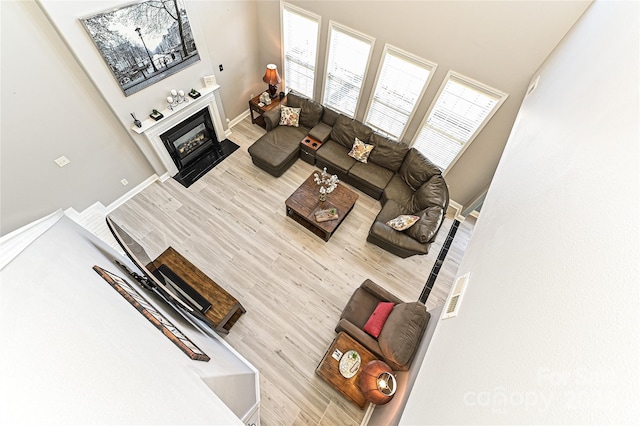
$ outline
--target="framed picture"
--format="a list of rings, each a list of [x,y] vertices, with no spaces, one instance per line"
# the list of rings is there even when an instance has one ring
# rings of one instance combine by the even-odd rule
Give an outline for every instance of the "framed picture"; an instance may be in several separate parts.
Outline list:
[[[200,349],[185,335],[177,328],[160,312],[155,308],[143,297],[124,279],[98,266],[92,268],[149,321],[186,354],[193,360],[209,361],[210,357]]]
[[[133,94],[199,61],[200,59],[184,4],[182,0],[147,0],[130,4],[113,10],[105,11],[80,20],[100,52],[107,66],[126,96]]]

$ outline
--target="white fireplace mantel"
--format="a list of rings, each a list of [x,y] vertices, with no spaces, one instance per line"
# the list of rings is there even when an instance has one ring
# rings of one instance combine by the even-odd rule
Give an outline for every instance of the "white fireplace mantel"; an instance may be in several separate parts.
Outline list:
[[[136,133],[145,135],[149,146],[142,147],[143,153],[148,156],[149,148],[154,152],[161,161],[164,169],[159,172],[161,182],[177,174],[178,170],[169,153],[165,147],[160,135],[199,111],[205,108],[209,108],[210,113],[218,140],[221,141],[225,139],[226,135],[223,128],[222,119],[217,106],[217,97],[219,85],[200,89],[201,96],[196,99],[192,99],[187,96],[188,101],[178,105],[171,110],[167,109],[160,111],[165,117],[157,121],[150,118],[144,120],[140,128],[134,126],[131,129]],[[149,159],[152,165],[153,160]]]

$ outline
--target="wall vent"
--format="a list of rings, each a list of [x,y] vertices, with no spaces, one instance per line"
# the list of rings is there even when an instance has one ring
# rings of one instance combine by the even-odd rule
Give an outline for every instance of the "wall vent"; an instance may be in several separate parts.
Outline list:
[[[442,319],[445,319],[457,316],[460,306],[462,298],[467,286],[468,280],[469,282],[470,273],[468,273],[459,277],[458,277],[456,281],[453,286],[448,298],[447,302],[445,303],[446,309],[443,310]]]

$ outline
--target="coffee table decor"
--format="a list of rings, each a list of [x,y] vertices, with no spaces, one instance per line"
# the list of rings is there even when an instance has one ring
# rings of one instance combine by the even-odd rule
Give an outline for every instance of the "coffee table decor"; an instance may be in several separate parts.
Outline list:
[[[316,221],[321,223],[322,222],[338,219],[339,218],[337,209],[334,207],[329,207],[331,208],[326,208],[318,210],[314,213]]]
[[[361,358],[357,351],[353,350],[348,350],[343,356],[340,361],[339,366],[339,370],[343,377],[347,378],[351,378],[359,371],[361,364]]]
[[[319,191],[319,201],[326,201],[326,195],[332,192],[337,187],[338,179],[338,175],[331,175],[327,172],[325,167],[319,176],[319,174],[314,172],[314,181],[320,186]]]
[[[314,174],[310,174],[309,176],[291,196],[285,201],[286,215],[314,234],[326,241],[331,237],[348,215],[353,208],[358,197],[356,193],[342,184],[336,182],[334,190],[329,195],[327,201],[319,201],[318,196],[318,189]],[[315,213],[319,210],[331,209],[335,207],[337,218],[321,222],[316,219]]]

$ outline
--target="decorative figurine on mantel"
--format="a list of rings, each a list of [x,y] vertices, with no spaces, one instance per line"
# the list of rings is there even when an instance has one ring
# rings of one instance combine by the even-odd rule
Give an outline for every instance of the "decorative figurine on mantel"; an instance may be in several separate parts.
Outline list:
[[[134,113],[130,113],[134,120],[134,125],[139,128],[143,127],[142,126],[142,124],[140,120],[138,120]]]
[[[180,104],[184,102],[189,102],[188,98],[186,98],[183,90],[178,90],[172,89],[170,92],[170,96],[167,97],[168,107],[169,110],[173,111],[173,108]]]
[[[189,91],[189,96],[194,99],[195,99],[201,96],[201,94],[199,92],[192,88],[190,92]]]
[[[325,167],[319,176],[319,173],[314,173],[314,182],[320,186],[319,191],[319,201],[323,202],[326,201],[326,196],[330,193],[337,187],[338,179],[338,175],[330,175],[327,171]]]
[[[150,115],[151,118],[157,121],[163,118],[165,116],[156,109],[153,109],[152,113]]]

